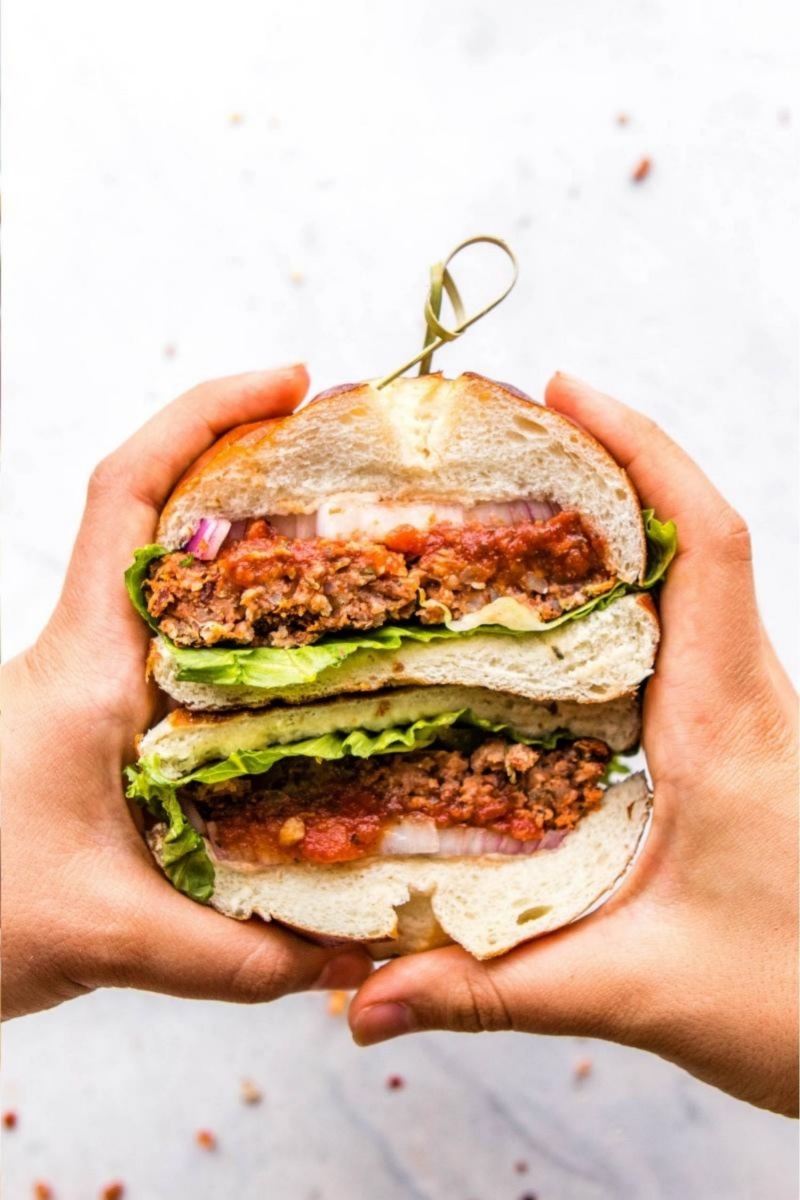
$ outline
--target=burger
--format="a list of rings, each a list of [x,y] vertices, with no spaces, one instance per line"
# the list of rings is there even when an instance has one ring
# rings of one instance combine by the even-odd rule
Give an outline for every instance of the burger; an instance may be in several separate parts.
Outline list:
[[[139,549],[126,577],[131,599],[155,632],[148,666],[162,689],[190,708],[251,707],[414,683],[483,685],[529,697],[600,701],[634,689],[653,667],[659,624],[646,592],[661,577],[674,546],[674,528],[642,513],[629,479],[599,444],[568,420],[506,386],[467,373],[452,381],[438,375],[398,380],[381,390],[367,384],[334,388],[292,416],[243,426],[228,433],[191,468],[163,508],[155,544]]]
[[[594,706],[567,702],[542,705],[487,688],[434,687],[398,689],[306,705],[224,715],[175,710],[141,740],[139,763],[129,771],[129,795],[143,802],[154,818],[147,840],[158,862],[178,889],[232,917],[274,919],[317,938],[365,941],[379,958],[457,941],[479,959],[501,954],[522,941],[574,920],[609,892],[628,867],[644,830],[650,801],[643,774],[612,783],[620,768],[614,754],[631,748],[639,736],[639,711],[634,695]]]
[[[147,669],[180,707],[141,740],[129,790],[151,812],[150,846],[176,887],[234,917],[274,919],[316,937],[365,941],[381,956],[455,940],[483,958],[577,918],[614,887],[632,859],[646,822],[650,796],[642,774],[617,783],[618,754],[636,746],[639,729],[637,688],[653,669],[659,625],[649,591],[662,578],[675,547],[675,528],[642,511],[628,477],[601,446],[574,424],[503,384],[465,373],[452,381],[438,375],[334,388],[289,417],[243,426],[228,433],[189,470],[164,506],[154,544],[137,550],[126,580],[133,603],[154,631]]]

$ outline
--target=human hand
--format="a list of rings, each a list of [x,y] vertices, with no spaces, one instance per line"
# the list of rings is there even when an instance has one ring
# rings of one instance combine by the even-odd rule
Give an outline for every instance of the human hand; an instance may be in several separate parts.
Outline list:
[[[644,504],[677,521],[679,548],[661,595],[662,642],[655,675],[645,694],[643,740],[656,798],[648,843],[623,889],[605,906],[579,923],[483,964],[456,946],[393,962],[367,980],[349,1009],[354,1038],[364,1046],[407,1032],[437,1028],[467,1031],[507,1029],[600,1037],[653,1051],[740,1098],[785,1113],[797,1111],[797,757],[796,696],[763,631],[756,606],[749,536],[745,525],[693,462],[652,421],[567,376],[557,375],[547,387],[546,402],[593,433],[628,471]]]
[[[143,678],[148,631],[129,603],[122,580],[134,548],[152,541],[159,510],[184,470],[230,426],[291,412],[309,386],[305,369],[300,366],[207,382],[175,401],[97,468],[91,480],[85,512],[62,594],[52,617],[36,644],[3,668],[4,750],[4,1013],[13,1016],[51,1006],[100,986],[129,986],[186,996],[257,1002],[311,986],[337,988],[355,987],[372,968],[364,950],[324,950],[261,921],[236,923],[176,892],[155,867],[123,797],[122,767],[134,758],[134,738],[160,715],[165,700]]]

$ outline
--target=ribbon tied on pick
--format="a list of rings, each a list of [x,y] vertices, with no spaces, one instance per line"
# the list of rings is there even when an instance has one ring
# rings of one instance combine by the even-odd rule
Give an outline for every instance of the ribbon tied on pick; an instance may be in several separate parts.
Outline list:
[[[443,261],[433,265],[430,274],[430,285],[424,309],[426,327],[424,343],[421,351],[397,369],[384,377],[375,384],[376,388],[381,388],[403,374],[416,364],[420,364],[419,375],[430,374],[433,355],[444,344],[455,340],[472,325],[499,305],[509,294],[517,281],[518,265],[514,253],[503,239],[487,235],[480,235],[465,240],[455,247]],[[512,274],[509,283],[503,291],[473,315],[466,315],[461,297],[450,270],[453,260],[468,247],[480,243],[494,245],[504,253],[511,264]],[[457,322],[453,328],[448,328],[439,320],[444,292],[448,296]]]

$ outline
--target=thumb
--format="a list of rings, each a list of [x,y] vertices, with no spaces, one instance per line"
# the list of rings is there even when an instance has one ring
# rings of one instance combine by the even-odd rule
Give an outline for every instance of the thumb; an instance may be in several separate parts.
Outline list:
[[[652,419],[572,377],[559,372],[546,386],[546,404],[579,424],[600,441],[628,473],[645,507],[653,507],[662,519],[673,518],[678,529],[678,552],[664,585],[661,606],[665,635],[660,657],[663,672],[670,672],[672,662],[694,662],[697,676],[718,683],[724,678],[740,691],[753,687],[761,652],[761,634],[757,617],[750,537],[744,520],[727,502],[695,462]],[[737,649],[720,659],[714,648],[724,643]]]
[[[632,953],[611,920],[600,914],[574,926],[519,948],[499,958],[480,963],[459,947],[450,947],[396,960],[378,971],[365,982],[350,1006],[349,1019],[354,1040],[363,1047],[407,1033],[436,1029],[466,1032],[507,1030],[606,1037],[618,1041],[635,1041],[647,1006],[644,999],[647,978],[639,953]]]
[[[739,602],[754,595],[749,537],[745,523],[696,464],[652,419],[570,376],[559,373],[546,385],[546,404],[581,425],[605,447],[628,473],[645,507],[653,507],[662,519],[673,518],[679,530],[678,561],[691,559],[696,566],[697,588],[712,601],[733,590]]]
[[[235,921],[176,892],[169,883],[154,872],[151,863],[142,863],[138,878],[128,878],[125,894],[106,902],[99,952],[89,954],[76,981],[90,988],[99,986],[132,987],[184,997],[251,1003],[264,1002],[292,992],[313,989],[349,989],[357,987],[372,970],[372,961],[363,949],[352,944],[327,949],[258,919]]]
[[[114,628],[119,618],[145,643],[144,627],[127,599],[120,580],[135,548],[153,540],[159,515],[167,498],[187,469],[201,458],[225,432],[239,426],[290,414],[306,394],[309,381],[305,367],[298,365],[270,371],[257,371],[202,383],[169,404],[96,467],[89,484],[87,503],[67,574],[60,607],[79,629],[84,627],[88,601],[93,619],[92,636],[96,643],[98,621],[103,616]]]

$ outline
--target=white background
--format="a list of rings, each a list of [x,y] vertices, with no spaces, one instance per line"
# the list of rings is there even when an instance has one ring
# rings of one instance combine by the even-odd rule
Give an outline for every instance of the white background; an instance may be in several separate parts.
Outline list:
[[[790,0],[547,0],[492,3],[345,0],[105,3],[10,0],[5,7],[5,651],[11,654],[33,640],[56,600],[92,465],[171,397],[204,377],[306,358],[315,390],[388,371],[417,349],[428,265],[465,236],[488,231],[508,238],[522,263],[513,297],[437,360],[444,370],[477,369],[539,395],[554,369],[579,374],[654,416],[693,454],[753,527],[760,604],[781,656],[796,673],[795,468],[797,189],[796,17]],[[506,1035],[477,1041],[442,1035],[359,1053],[319,998],[300,998],[255,1011],[109,992],[12,1025],[5,1036],[6,1103],[20,1110],[20,1128],[5,1139],[6,1197],[28,1197],[33,1177],[51,1178],[60,1198],[93,1196],[113,1176],[127,1180],[130,1200],[217,1197],[341,1200],[357,1197],[503,1200],[534,1191],[541,1200],[679,1196],[695,1200],[796,1197],[794,1127],[721,1096],[667,1066],[628,1050]],[[264,1106],[244,1109],[237,1096],[241,1076],[254,1076],[268,1093]],[[191,1138],[201,1124],[219,1133],[220,1151],[203,1157]],[[596,1070],[580,1087],[571,1080],[574,1061],[591,1052]],[[642,154],[653,159],[652,175],[638,187],[629,177]],[[408,1087],[387,1093],[383,1079],[399,1070]]]

